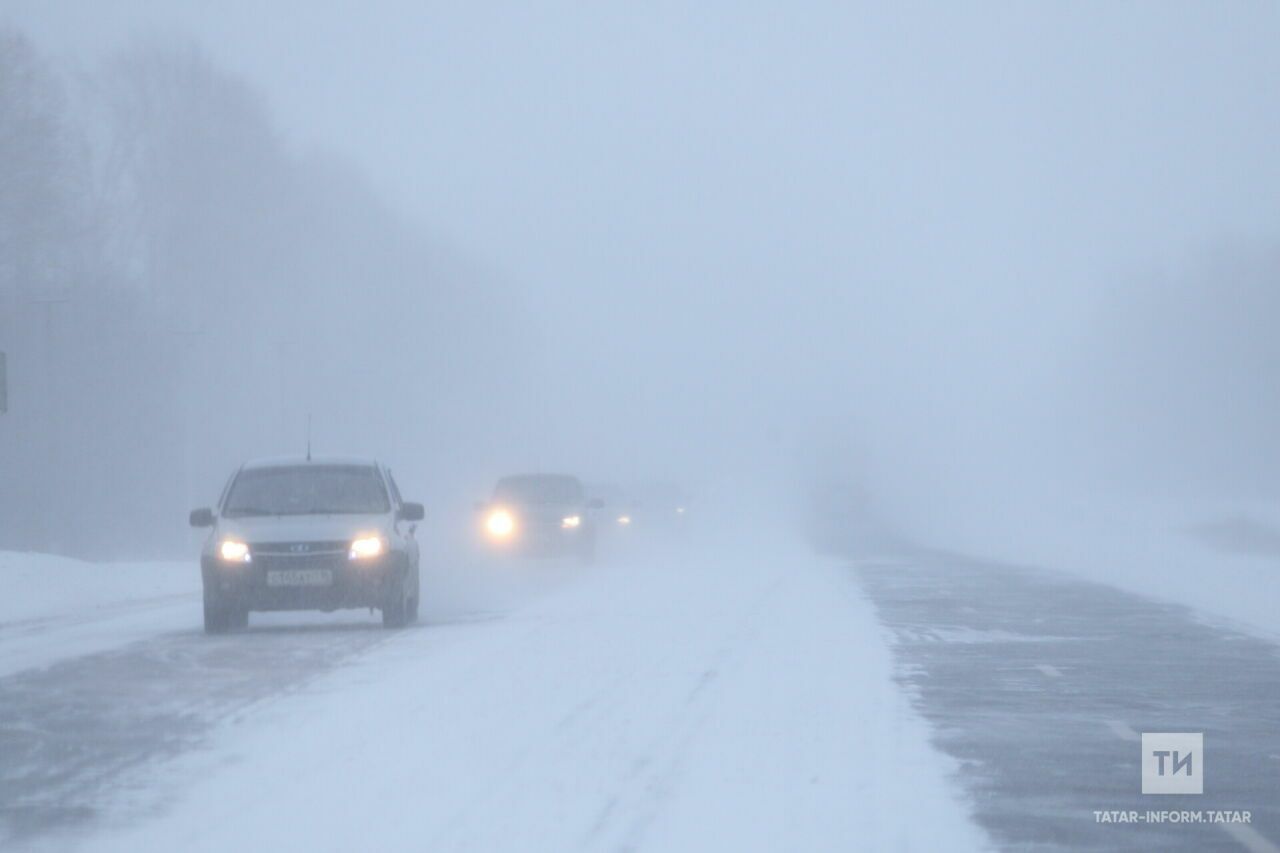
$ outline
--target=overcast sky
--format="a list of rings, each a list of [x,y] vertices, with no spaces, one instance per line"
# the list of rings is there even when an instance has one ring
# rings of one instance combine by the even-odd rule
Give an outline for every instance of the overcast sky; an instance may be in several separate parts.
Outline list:
[[[905,250],[900,219],[909,217],[916,232],[1018,229],[1041,240],[1030,251],[1074,254],[1055,243],[1063,227],[1094,239],[1110,234],[1121,258],[1177,242],[1170,227],[1205,236],[1258,227],[1275,211],[1275,193],[1241,194],[1242,178],[1274,188],[1280,167],[1270,153],[1280,118],[1274,106],[1280,11],[1273,3],[987,3],[962,11],[953,4],[875,4],[651,3],[647,4],[379,2],[355,3],[6,0],[13,17],[44,43],[86,60],[140,35],[188,35],[266,92],[280,123],[298,146],[328,148],[352,159],[406,210],[519,276],[665,278],[710,255],[768,255],[772,243],[790,266],[838,233],[847,245],[891,233]]]
[[[189,37],[264,92],[280,126],[297,150],[332,152],[355,163],[388,199],[427,230],[502,276],[553,318],[584,383],[604,394],[614,376],[626,380],[611,404],[657,433],[697,423],[710,395],[717,400],[716,425],[748,423],[763,439],[800,442],[856,424],[870,446],[933,447],[929,465],[957,464],[956,442],[1012,445],[1044,411],[1035,404],[1088,336],[1086,328],[1112,290],[1183,265],[1223,245],[1272,240],[1280,214],[1280,5],[1272,3],[722,3],[252,2],[5,0],[9,16],[47,48],[84,63],[139,36]],[[942,420],[955,441],[932,442]]]

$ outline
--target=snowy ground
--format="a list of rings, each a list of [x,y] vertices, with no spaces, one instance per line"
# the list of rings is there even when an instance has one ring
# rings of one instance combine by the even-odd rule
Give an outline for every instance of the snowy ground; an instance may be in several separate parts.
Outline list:
[[[1280,634],[1280,505],[1254,502],[1155,500],[1147,499],[1095,500],[1085,504],[1063,505],[1050,512],[1039,506],[1006,507],[1002,512],[985,518],[976,514],[962,525],[954,524],[928,537],[929,541],[963,553],[1059,570],[1151,597],[1192,607],[1209,618],[1223,620],[1275,640]]]
[[[153,636],[157,632],[189,626],[199,615],[199,570],[196,562],[91,563],[41,554],[0,552],[0,677],[32,667],[43,666]]]
[[[6,592],[0,599],[0,625],[91,613],[127,603],[171,597],[198,592],[200,579],[194,562],[90,563],[50,555],[0,551],[0,585]]]
[[[7,595],[0,627],[0,848],[43,850],[265,849],[620,850],[743,849],[1280,850],[1280,662],[1265,613],[1276,531],[1265,511],[1202,508],[1183,517],[1167,511],[1114,515],[1111,526],[1016,527],[1004,561],[907,546],[880,557],[818,558],[797,541],[731,524],[717,534],[664,544],[613,540],[599,566],[538,562],[509,565],[429,554],[424,624],[389,633],[370,612],[254,614],[249,631],[211,638],[202,633],[195,563],[102,565],[8,553],[0,558]],[[1169,808],[1139,791],[1140,731],[1204,731],[1206,791],[1191,807],[1251,812],[1249,824],[1117,826],[1096,821],[1097,810]]]
[[[258,616],[248,632],[210,639],[199,633],[197,599],[144,607],[115,623],[118,644],[0,680],[0,746],[19,758],[0,771],[0,792],[11,791],[7,816],[13,843],[34,848],[139,849],[513,849],[980,849],[986,844],[955,778],[958,765],[929,746],[930,732],[897,684],[885,633],[845,566],[813,557],[801,546],[763,537],[721,548],[698,546],[643,553],[586,570],[535,564],[545,583],[490,575],[482,586],[443,581],[425,624],[400,633],[381,632],[367,614]],[[50,642],[70,626],[50,625]]]

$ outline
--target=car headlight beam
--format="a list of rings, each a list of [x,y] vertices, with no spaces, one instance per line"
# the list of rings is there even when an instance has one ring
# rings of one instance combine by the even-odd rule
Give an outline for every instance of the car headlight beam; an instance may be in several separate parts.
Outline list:
[[[218,551],[220,557],[224,562],[241,563],[248,563],[252,561],[251,553],[248,545],[242,541],[231,539],[221,541]]]
[[[512,514],[504,509],[499,509],[492,512],[486,519],[485,528],[492,537],[502,539],[509,537],[515,532],[515,520]]]
[[[563,518],[560,526],[564,529],[575,529],[580,527],[582,520],[580,515],[572,515]]]
[[[374,536],[361,536],[352,541],[349,552],[349,560],[365,560],[377,558],[386,551],[386,542],[382,536],[372,535]]]

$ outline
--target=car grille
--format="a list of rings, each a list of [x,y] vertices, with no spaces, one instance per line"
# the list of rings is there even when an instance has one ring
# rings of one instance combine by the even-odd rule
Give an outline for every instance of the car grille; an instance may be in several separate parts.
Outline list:
[[[310,542],[262,543],[251,546],[252,552],[255,558],[262,556],[302,558],[337,554],[346,555],[350,546],[349,541],[318,541]]]
[[[340,570],[348,563],[349,541],[329,541],[327,542],[303,542],[263,543],[251,546],[254,565],[261,571],[266,571],[278,569],[325,568]]]

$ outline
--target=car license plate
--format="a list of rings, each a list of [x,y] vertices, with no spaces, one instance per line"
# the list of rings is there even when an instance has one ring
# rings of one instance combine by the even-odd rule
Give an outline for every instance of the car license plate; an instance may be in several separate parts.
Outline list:
[[[272,587],[297,586],[322,586],[331,585],[333,581],[333,574],[331,570],[317,569],[291,569],[291,570],[267,571],[267,586]]]

